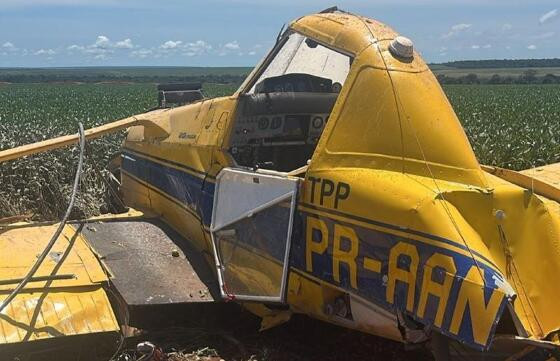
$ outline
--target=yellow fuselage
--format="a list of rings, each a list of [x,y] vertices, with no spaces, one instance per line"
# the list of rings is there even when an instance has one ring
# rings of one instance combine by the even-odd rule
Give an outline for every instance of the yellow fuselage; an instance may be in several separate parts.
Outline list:
[[[398,330],[403,317],[431,326],[450,337],[482,349],[488,348],[499,321],[507,313],[514,326],[513,333],[526,338],[556,340],[555,332],[560,328],[560,317],[555,307],[560,290],[550,276],[560,274],[560,216],[558,203],[482,170],[458,120],[436,79],[417,53],[411,61],[403,61],[392,56],[387,47],[397,34],[385,24],[343,12],[306,16],[292,23],[289,29],[332,49],[351,55],[353,59],[350,71],[302,179],[303,187],[299,194],[291,256],[287,299],[290,310],[401,341],[405,336]],[[230,142],[240,99],[262,69],[262,65],[256,68],[237,93],[229,97],[211,99],[172,109],[158,110],[137,116],[158,125],[131,127],[122,150],[122,189],[127,205],[155,213],[179,231],[213,262],[210,226],[216,178],[223,167],[238,167],[230,152]],[[326,310],[341,297],[349,297],[353,317],[340,317]],[[253,253],[254,261],[258,265],[260,255]]]

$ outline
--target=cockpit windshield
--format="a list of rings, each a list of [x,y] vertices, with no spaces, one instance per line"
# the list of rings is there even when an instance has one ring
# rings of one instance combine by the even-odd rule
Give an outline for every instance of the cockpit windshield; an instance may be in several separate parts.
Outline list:
[[[249,167],[280,171],[290,171],[305,166],[312,156],[349,72],[352,60],[349,56],[326,47],[311,39],[297,33],[291,33],[284,39],[279,47],[273,51],[272,56],[262,71],[252,83],[250,90],[240,96],[237,114],[230,142],[230,151],[238,165]]]
[[[321,45],[315,41],[297,33],[292,33],[255,83],[248,93],[277,92],[339,92],[349,72],[351,61],[349,56],[335,51]]]

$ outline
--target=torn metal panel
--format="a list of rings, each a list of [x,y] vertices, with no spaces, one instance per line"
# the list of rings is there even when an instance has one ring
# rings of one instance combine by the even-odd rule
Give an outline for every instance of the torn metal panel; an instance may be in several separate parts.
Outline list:
[[[50,289],[46,288],[31,292],[26,292],[18,295],[0,315],[0,344],[8,344],[66,336],[90,334],[110,332],[119,333],[119,327],[105,291],[100,287],[83,286],[83,287]],[[0,301],[4,299],[6,295],[1,295]]]
[[[108,298],[103,288],[108,279],[103,269],[77,228],[67,225],[56,242],[51,252],[33,278],[0,315],[0,344],[7,344],[77,335],[107,333],[117,334],[120,329]],[[6,298],[16,285],[18,280],[24,277],[30,266],[46,244],[58,225],[42,226],[29,225],[23,228],[0,230],[0,301]]]
[[[497,267],[489,260],[480,255],[473,259],[464,246],[456,245],[451,241],[427,234],[421,239],[405,230],[399,236],[390,231],[390,225],[381,226],[375,222],[349,215],[334,214],[319,208],[308,206],[302,209],[306,238],[294,240],[292,266],[298,269],[305,270],[329,284],[335,284],[389,311],[401,311],[423,324],[439,330],[450,337],[480,349],[488,349],[497,323],[511,294],[508,289],[503,287],[506,282]],[[343,253],[350,256],[342,257]]]
[[[99,222],[88,223],[83,229],[84,236],[111,274],[111,283],[129,307],[194,302],[213,302],[219,294],[213,273],[206,262],[203,254],[193,249],[183,237],[160,221],[135,220],[135,221]]]

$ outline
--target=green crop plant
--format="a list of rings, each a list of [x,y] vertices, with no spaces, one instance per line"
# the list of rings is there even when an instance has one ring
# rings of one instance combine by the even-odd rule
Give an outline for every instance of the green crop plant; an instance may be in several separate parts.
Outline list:
[[[469,138],[475,152],[481,163],[519,170],[560,161],[560,85],[449,85],[444,88]],[[76,132],[78,121],[88,128],[143,112],[157,105],[156,87],[151,84],[24,84],[20,85],[0,85],[0,150]],[[0,164],[0,218],[17,215],[29,215],[33,220],[58,219],[65,209],[74,173],[78,152],[74,146]],[[88,143],[83,181],[74,217],[79,218],[112,211],[107,199],[106,168],[108,163],[119,151],[124,134],[120,132]],[[237,86],[230,84],[205,84],[203,90],[208,97],[232,94]]]

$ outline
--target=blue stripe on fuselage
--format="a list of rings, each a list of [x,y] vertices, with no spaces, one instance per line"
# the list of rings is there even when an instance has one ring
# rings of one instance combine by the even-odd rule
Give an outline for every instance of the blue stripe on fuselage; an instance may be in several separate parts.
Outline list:
[[[162,164],[163,161],[156,162],[135,153],[125,150],[122,154],[122,166],[123,170],[165,193],[173,198],[183,206],[187,207],[199,216],[205,226],[210,226],[212,212],[214,191],[215,186],[213,182],[204,179],[204,175],[195,175],[185,171],[169,166]]]
[[[367,229],[350,221],[357,217],[347,214],[343,214],[350,222],[341,221],[328,216],[322,216],[313,212],[298,210],[296,214],[291,249],[290,266],[306,274],[354,293],[392,312],[406,309],[408,286],[400,281],[395,287],[394,301],[390,302],[386,299],[386,282],[384,278],[388,273],[388,267],[390,250],[399,242],[404,242],[417,250],[419,257],[419,268],[415,275],[414,309],[409,315],[424,324],[433,324],[439,305],[439,300],[430,294],[423,317],[416,315],[422,285],[424,266],[428,258],[436,253],[451,257],[456,267],[454,278],[448,297],[443,323],[439,330],[472,346],[483,348],[488,345],[477,344],[473,338],[473,328],[471,322],[470,308],[466,311],[457,335],[451,334],[449,330],[452,316],[462,282],[469,269],[474,266],[484,271],[484,305],[488,301],[496,286],[496,279],[502,280],[503,276],[494,268],[492,263],[479,265],[470,257],[442,246],[452,244],[459,249],[463,248],[449,240],[442,241],[439,237],[428,235],[431,239],[440,242],[441,246],[431,245],[420,242],[411,237],[403,237],[387,232]],[[204,225],[209,227],[211,220],[215,184],[211,181],[204,182],[204,175],[185,167],[182,171],[177,164],[166,165],[162,159],[156,161],[135,153],[127,151],[123,153],[122,169],[160,191],[178,203],[189,208],[201,218]],[[347,263],[338,261],[339,280],[334,279],[333,248],[333,236],[335,224],[350,228],[356,233],[358,249],[356,259],[356,287],[352,286],[350,270]],[[311,254],[312,266],[308,265],[306,258],[308,242],[305,232],[309,218],[318,218],[325,222],[328,232],[328,246],[324,252]],[[250,248],[268,255],[282,263],[283,254],[267,247],[271,245],[255,245],[251,243]],[[286,230],[280,223],[267,221],[261,224],[267,231],[258,233],[263,237],[267,233],[280,233]],[[382,264],[378,273],[365,268],[363,263],[366,258],[378,261]],[[504,297],[496,314],[496,322],[507,302]],[[406,257],[399,257],[399,262],[405,270],[408,266]],[[402,232],[418,236],[414,231],[398,229]],[[349,246],[348,241],[344,240],[342,247],[347,251]],[[491,335],[497,323],[493,322]],[[438,269],[437,274],[442,272]]]

